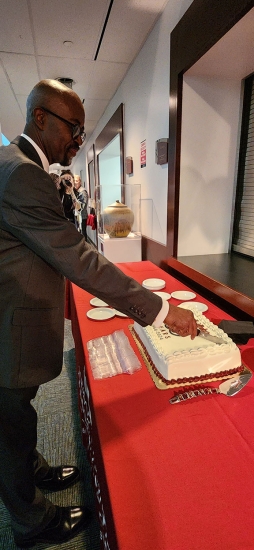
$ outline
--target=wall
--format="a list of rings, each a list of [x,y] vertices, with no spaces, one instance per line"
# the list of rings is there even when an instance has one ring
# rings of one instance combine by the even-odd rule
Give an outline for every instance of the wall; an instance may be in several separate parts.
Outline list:
[[[76,172],[85,168],[85,155],[121,102],[125,105],[124,137],[125,143],[125,156],[133,156],[134,172],[132,176],[126,176],[126,183],[141,184],[141,222],[143,234],[162,244],[166,245],[167,205],[168,173],[167,165],[160,166],[155,164],[155,143],[158,139],[168,137],[169,89],[169,69],[170,33],[192,2],[188,0],[170,0],[144,45],[100,120],[93,134],[75,161],[73,170]],[[140,142],[146,139],[147,150],[147,163],[145,168],[140,168]]]
[[[183,88],[183,112],[181,157],[180,198],[178,246],[178,256],[227,253],[231,243],[232,220],[236,178],[236,163],[240,129],[239,124],[241,105],[241,80],[226,80],[208,77],[197,77],[185,76]]]

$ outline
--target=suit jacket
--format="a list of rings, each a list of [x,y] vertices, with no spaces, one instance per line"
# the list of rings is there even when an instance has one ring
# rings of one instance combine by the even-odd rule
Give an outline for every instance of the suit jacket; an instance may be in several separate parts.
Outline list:
[[[152,323],[160,310],[162,304],[161,299],[125,275],[87,243],[84,238],[69,221],[65,218],[58,192],[49,175],[44,171],[39,157],[33,146],[24,137],[18,137],[9,146],[0,148],[0,278],[1,284],[0,307],[0,386],[13,388],[34,386],[48,381],[59,375],[62,366],[65,288],[65,277],[82,288],[95,295],[143,325]]]

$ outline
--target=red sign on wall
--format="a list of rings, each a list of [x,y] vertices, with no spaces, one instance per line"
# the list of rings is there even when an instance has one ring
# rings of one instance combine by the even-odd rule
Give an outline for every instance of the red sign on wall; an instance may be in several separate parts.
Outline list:
[[[146,140],[144,140],[141,142],[140,157],[140,164],[141,168],[146,167]]]

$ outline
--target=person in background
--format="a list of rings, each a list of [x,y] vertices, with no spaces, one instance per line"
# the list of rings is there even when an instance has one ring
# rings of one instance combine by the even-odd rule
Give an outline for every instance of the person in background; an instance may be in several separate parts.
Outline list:
[[[65,215],[68,220],[75,224],[78,230],[80,230],[79,216],[80,216],[84,203],[83,195],[76,190],[74,184],[74,177],[73,173],[69,170],[65,170],[61,172],[59,193],[62,202]]]
[[[84,201],[82,209],[80,213],[79,212],[79,216],[81,216],[81,231],[87,242],[87,228],[88,208],[87,210],[88,204],[88,199],[89,199],[87,190],[82,186],[82,184],[81,177],[78,175],[74,175],[74,186],[76,190],[77,191],[81,194],[82,194]]]
[[[45,496],[44,491],[65,489],[78,481],[80,474],[75,465],[51,466],[37,450],[37,414],[31,402],[35,397],[39,386],[57,377],[61,373],[63,353],[65,296],[65,277],[83,289],[103,300],[143,326],[149,325],[160,326],[163,321],[177,334],[194,338],[197,334],[197,326],[192,312],[173,306],[123,273],[89,244],[75,226],[66,219],[58,192],[48,172],[51,164],[58,163],[62,166],[69,166],[85,139],[84,124],[85,117],[83,104],[75,92],[56,80],[44,80],[35,85],[28,97],[26,123],[23,134],[15,139],[7,146],[0,147],[0,410],[0,496],[9,512],[15,543],[25,549],[38,543],[59,544],[71,539],[90,523],[91,512],[84,506],[57,506]]]

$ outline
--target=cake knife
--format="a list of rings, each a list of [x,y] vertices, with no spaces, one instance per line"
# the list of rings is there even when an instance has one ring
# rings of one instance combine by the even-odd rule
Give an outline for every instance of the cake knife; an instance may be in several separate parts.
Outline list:
[[[220,384],[218,388],[210,387],[203,387],[177,394],[168,401],[172,404],[179,403],[186,400],[205,395],[214,394],[223,394],[230,397],[235,395],[242,390],[252,377],[252,372],[245,367],[243,371],[235,377],[230,379],[226,380]]]
[[[227,343],[224,339],[216,336],[211,335],[203,330],[198,328],[197,333],[197,335],[205,339],[217,344],[221,345]]]
[[[203,329],[201,329],[197,328],[197,336],[203,337],[204,339],[220,345],[227,343],[224,339],[216,336],[211,335]],[[169,330],[172,335],[182,337],[180,334],[175,332],[170,329]],[[168,328],[170,328],[166,326],[168,325],[165,326]]]

